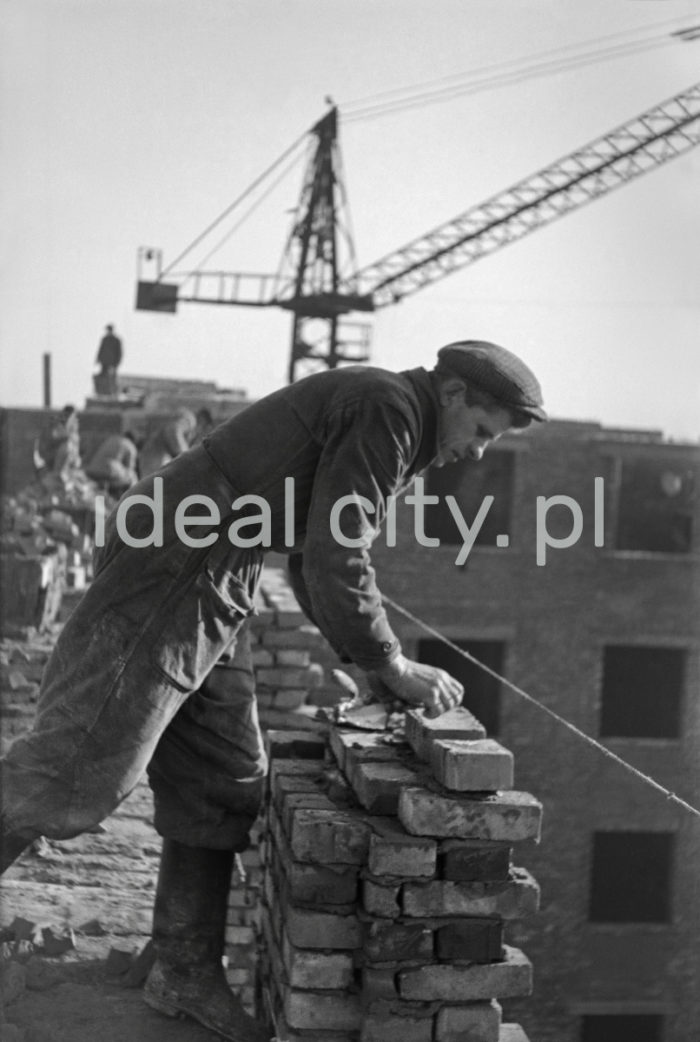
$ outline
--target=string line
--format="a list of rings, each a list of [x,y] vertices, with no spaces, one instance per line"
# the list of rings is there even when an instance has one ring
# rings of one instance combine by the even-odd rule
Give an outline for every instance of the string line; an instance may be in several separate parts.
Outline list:
[[[439,631],[387,596],[383,594],[382,599],[387,605],[453,650],[462,657],[469,661],[549,716],[580,739],[629,772],[690,814],[700,818],[700,808],[695,807],[600,743],[575,725],[547,706],[540,702],[527,692],[457,645]]]

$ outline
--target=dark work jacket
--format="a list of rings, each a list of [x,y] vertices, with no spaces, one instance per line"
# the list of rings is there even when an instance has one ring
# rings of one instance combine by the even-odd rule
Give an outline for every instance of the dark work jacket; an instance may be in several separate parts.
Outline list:
[[[261,496],[270,507],[271,549],[290,554],[290,575],[297,599],[343,660],[352,661],[366,669],[379,668],[400,654],[400,645],[387,621],[368,552],[385,516],[388,497],[401,494],[437,454],[438,403],[430,374],[421,368],[395,373],[371,367],[352,367],[318,373],[263,398],[214,430],[202,445],[236,494]],[[346,496],[363,497],[367,502],[347,502],[338,518],[343,537],[359,541],[357,549],[344,547],[332,535],[330,521],[333,504]],[[289,505],[285,515],[285,490],[289,501],[289,478],[294,478],[294,524],[291,532]],[[251,505],[240,512],[259,517],[259,508]]]
[[[114,334],[106,333],[100,341],[96,362],[104,368],[116,368],[120,365],[122,358],[122,344],[120,339]]]

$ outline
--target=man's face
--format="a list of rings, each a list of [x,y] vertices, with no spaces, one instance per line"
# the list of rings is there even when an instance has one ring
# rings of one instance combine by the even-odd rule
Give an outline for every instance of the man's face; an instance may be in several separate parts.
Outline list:
[[[439,454],[433,465],[439,467],[451,462],[467,459],[477,461],[481,459],[486,448],[511,427],[511,415],[507,409],[486,410],[483,406],[465,404],[463,386],[450,390],[447,384],[441,395],[441,406],[438,437],[439,445]]]

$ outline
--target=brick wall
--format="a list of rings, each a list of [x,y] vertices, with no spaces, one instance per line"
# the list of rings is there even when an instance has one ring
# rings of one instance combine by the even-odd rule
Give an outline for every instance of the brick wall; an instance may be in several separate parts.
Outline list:
[[[319,1039],[350,1042],[528,1042],[518,1024],[503,1024],[500,999],[530,994],[533,966],[507,935],[519,917],[535,912],[539,902],[539,886],[528,872],[512,865],[512,849],[539,837],[541,806],[531,795],[513,790],[513,757],[504,747],[486,738],[482,725],[463,709],[431,723],[412,713],[405,740],[389,745],[376,736],[331,727],[317,720],[314,696],[324,685],[316,656],[332,661],[324,641],[301,613],[280,568],[266,568],[261,582],[257,615],[250,622],[260,713],[271,765],[267,804],[241,861],[245,876],[233,879],[227,922],[227,975],[250,1009],[273,1020],[288,1042]]]
[[[336,727],[304,758],[293,754],[285,734],[269,734],[271,762],[265,836],[260,1005],[276,1035],[292,1042],[318,1039],[359,1042],[528,1042],[519,1024],[503,1024],[499,999],[531,994],[533,967],[525,954],[508,942],[507,931],[513,921],[537,911],[540,890],[530,874],[512,864],[512,849],[539,837],[541,805],[529,794],[512,790],[513,758],[505,748],[486,738],[482,725],[468,712],[460,708],[430,721],[420,711],[406,714],[405,738],[387,742],[387,732],[364,732]]]
[[[290,591],[281,568],[267,567],[263,572],[258,593],[257,612],[248,622],[250,633],[260,721],[263,732],[285,730],[289,733],[288,748],[301,756],[308,752],[315,734],[323,733],[327,726],[315,720],[314,695],[323,689],[324,679],[323,668],[312,659],[324,643],[317,629],[309,624]],[[248,1009],[255,1009],[255,977],[260,955],[261,935],[260,903],[263,883],[261,852],[266,826],[262,815],[251,832],[251,847],[240,858],[244,878],[239,871],[234,877],[230,897],[227,921],[227,975],[229,982],[241,995]]]

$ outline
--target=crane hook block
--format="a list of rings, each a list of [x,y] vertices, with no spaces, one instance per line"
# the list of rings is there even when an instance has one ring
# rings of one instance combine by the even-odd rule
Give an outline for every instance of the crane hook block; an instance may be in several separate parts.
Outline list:
[[[137,282],[136,310],[143,310],[172,313],[176,313],[178,285],[160,282],[144,281]]]

